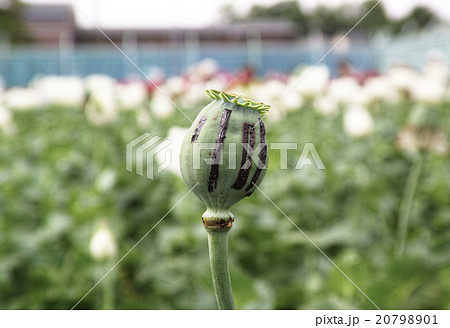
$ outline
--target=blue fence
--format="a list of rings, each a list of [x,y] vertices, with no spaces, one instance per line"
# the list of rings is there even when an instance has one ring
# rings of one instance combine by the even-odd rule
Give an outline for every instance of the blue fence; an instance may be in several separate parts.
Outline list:
[[[329,49],[311,51],[295,44],[277,44],[262,47],[258,49],[250,49],[246,46],[240,47],[235,46],[231,47],[214,46],[194,48],[184,47],[144,47],[137,49],[124,49],[125,53],[147,74],[152,67],[159,67],[169,76],[181,74],[190,65],[204,58],[214,58],[222,68],[231,71],[235,71],[247,65],[252,66],[261,76],[270,71],[288,72],[300,64],[316,64]],[[40,49],[33,47],[23,47],[13,48],[7,51],[0,50],[0,74],[6,86],[21,85],[27,85],[35,76],[52,74],[61,75],[74,75],[82,77],[91,74],[100,73],[109,75],[119,79],[132,75],[140,75],[139,71],[112,45],[106,48],[90,47],[76,48],[70,51],[62,49]],[[353,49],[348,53],[331,53],[324,59],[323,63],[328,65],[333,73],[336,69],[337,64],[344,59],[349,61],[358,69],[377,69],[376,57],[370,47],[365,48]]]
[[[418,69],[420,69],[430,55],[438,55],[448,62],[450,58],[450,26],[443,25],[423,30],[418,33],[410,33],[395,38],[381,33],[375,36],[372,41],[372,45],[379,55],[377,60],[377,64],[380,69],[384,70],[397,61],[400,61]]]

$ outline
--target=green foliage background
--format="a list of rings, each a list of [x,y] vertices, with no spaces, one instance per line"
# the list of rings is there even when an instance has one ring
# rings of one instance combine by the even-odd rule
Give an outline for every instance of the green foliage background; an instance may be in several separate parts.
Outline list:
[[[388,16],[382,2],[375,0],[368,0],[359,5],[348,3],[342,4],[338,6],[319,5],[312,10],[303,10],[301,2],[289,0],[287,1],[281,1],[272,5],[265,6],[261,5],[254,5],[251,9],[249,13],[244,15],[237,13],[231,5],[225,6],[222,10],[223,17],[229,20],[245,22],[254,20],[277,19],[292,21],[297,27],[299,35],[302,35],[319,30],[328,36],[332,36],[338,33],[345,33],[354,26],[356,31],[368,34],[373,34],[378,31],[383,30],[394,34],[398,34],[403,31],[418,31],[430,24],[437,24],[441,19],[431,10],[425,6],[416,6],[408,13],[404,17],[398,18],[392,18]],[[355,26],[358,21],[370,11],[370,14],[365,19]]]
[[[0,135],[0,309],[70,309],[115,263],[97,263],[89,254],[89,242],[100,220],[106,220],[118,240],[120,257],[126,253],[188,191],[181,178],[166,171],[151,181],[125,170],[125,145],[145,131],[165,137],[172,125],[188,126],[189,122],[179,113],[164,121],[154,118],[148,130],[138,128],[133,113],[123,113],[115,124],[102,128],[89,126],[82,109],[44,108],[40,110],[13,113],[17,130],[14,136]],[[379,105],[373,112],[376,131],[364,139],[352,139],[343,132],[341,116],[325,117],[318,114],[308,105],[288,114],[280,121],[267,120],[268,142],[299,142],[299,149],[290,151],[288,170],[279,170],[279,150],[270,150],[270,168],[260,188],[382,309],[448,309],[450,305],[450,159],[427,154],[411,212],[405,255],[399,258],[394,254],[400,203],[412,160],[394,147],[397,134],[403,126],[412,104],[406,101],[396,106]],[[253,196],[242,201],[231,209],[237,218],[229,239],[230,268],[237,309],[374,309],[373,305],[258,191]],[[79,309],[102,309],[104,290],[110,289],[115,293],[114,309],[216,309],[210,274],[206,235],[201,224],[202,204],[191,193],[117,266],[113,272],[78,305]],[[304,170],[293,170],[305,142],[313,142],[326,167],[322,172],[307,165]],[[113,169],[118,178],[113,188],[104,191],[98,187],[98,175],[105,169]],[[450,123],[449,104],[443,103],[439,109],[441,124],[448,136]],[[186,111],[193,118],[202,106]]]

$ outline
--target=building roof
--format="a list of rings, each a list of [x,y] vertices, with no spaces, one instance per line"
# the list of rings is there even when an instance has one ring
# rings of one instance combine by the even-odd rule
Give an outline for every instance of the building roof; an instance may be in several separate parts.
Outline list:
[[[138,41],[158,41],[163,42],[183,40],[187,38],[194,38],[200,41],[242,41],[247,39],[247,37],[259,37],[263,40],[293,40],[297,38],[296,26],[292,23],[287,21],[259,21],[257,22],[228,24],[204,27],[206,28],[159,28],[137,29],[104,29],[105,34],[114,41],[121,41],[124,34],[131,35]],[[76,41],[84,43],[99,41],[107,41],[98,29],[80,29],[76,31]]]
[[[74,22],[74,13],[72,7],[68,5],[25,5],[22,16],[26,22],[41,22],[45,23],[60,22]]]
[[[124,38],[128,37],[138,42],[158,42],[162,43],[177,42],[182,42],[187,39],[193,39],[202,42],[242,42],[250,38],[261,38],[261,40],[276,40],[289,41],[297,39],[297,30],[295,24],[289,21],[277,19],[279,20],[262,20],[247,22],[228,23],[200,28],[154,28],[132,29],[104,29],[105,34],[115,42],[122,42]],[[97,28],[83,29],[76,27],[73,8],[69,5],[28,5],[24,7],[23,20],[38,43],[57,43],[62,32],[70,39],[77,43],[105,43],[109,42]]]

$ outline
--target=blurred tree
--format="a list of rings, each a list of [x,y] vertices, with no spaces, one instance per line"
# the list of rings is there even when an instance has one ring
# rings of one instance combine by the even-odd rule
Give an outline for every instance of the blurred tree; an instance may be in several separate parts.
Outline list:
[[[18,0],[6,0],[4,1],[0,1],[0,37],[5,38],[11,43],[15,43],[27,41],[32,40],[25,25],[22,21],[21,16],[25,5]]]
[[[304,34],[308,32],[310,24],[308,15],[303,12],[298,1],[284,1],[267,7],[258,5],[253,6],[250,10],[249,14],[241,20],[257,20],[267,18],[274,18],[285,19],[293,22],[297,25],[299,34]]]
[[[400,21],[401,29],[405,29],[405,26],[411,27],[415,29],[421,29],[425,27],[429,24],[439,22],[439,19],[435,16],[433,12],[424,6],[420,6],[413,9],[410,14]]]
[[[232,4],[227,4],[220,9],[220,14],[225,21],[228,22],[234,22],[239,20],[239,17],[235,10],[235,9]]]
[[[395,34],[401,33],[403,31],[418,30],[423,28],[430,24],[440,22],[440,19],[430,10],[426,7],[422,6],[418,6],[413,9],[408,15],[403,18],[396,20],[392,20],[390,23],[390,27],[391,31]]]
[[[353,24],[354,19],[349,15],[352,8],[348,5],[343,5],[336,8],[331,8],[324,5],[319,5],[311,15],[311,21],[313,26],[320,29],[325,35],[332,35],[341,32],[346,32]]]
[[[365,32],[370,33],[374,33],[379,30],[389,28],[390,26],[389,19],[386,14],[384,7],[382,3],[378,3],[378,5],[376,5],[378,1],[374,0],[370,0],[365,2],[361,5],[359,17],[363,17],[366,13],[370,11],[370,12],[359,25],[361,29],[365,30]]]
[[[416,6],[408,16],[408,20],[414,21],[420,29],[432,22],[438,22],[439,20],[434,14],[431,10],[426,7],[422,6],[418,6],[417,8]]]
[[[385,29],[397,35],[408,26],[408,30],[417,30],[423,28],[431,22],[439,22],[438,18],[431,10],[426,7],[422,6],[415,7],[406,17],[399,19],[392,19],[387,16],[385,9],[381,3],[377,4],[377,0],[369,0],[358,6],[347,4],[341,5],[337,7],[331,7],[327,5],[319,5],[314,10],[309,13],[305,13],[302,9],[298,1],[285,1],[269,6],[254,5],[246,16],[239,16],[235,11],[231,5],[226,6],[222,11],[225,17],[232,21],[252,21],[267,18],[274,18],[285,19],[293,22],[297,25],[299,34],[306,34],[313,29],[320,29],[325,35],[330,36],[348,31],[351,28],[368,12],[371,13],[354,29],[371,35],[381,29]]]

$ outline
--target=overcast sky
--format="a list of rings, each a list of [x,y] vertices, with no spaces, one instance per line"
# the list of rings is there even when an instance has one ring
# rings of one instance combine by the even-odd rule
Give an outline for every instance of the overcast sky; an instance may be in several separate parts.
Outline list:
[[[101,27],[106,28],[123,28],[166,27],[197,27],[211,25],[220,19],[219,11],[224,5],[232,4],[236,10],[245,12],[254,4],[266,5],[280,2],[280,0],[125,0],[73,0],[74,4],[88,17]],[[417,4],[428,6],[442,17],[450,20],[450,0],[381,0],[391,17],[400,17],[406,14]],[[329,6],[334,6],[344,3],[361,3],[365,0],[300,0],[303,9],[310,9],[319,4],[325,4]],[[27,3],[70,3],[70,0],[21,0]],[[75,9],[77,21],[81,27],[91,27],[89,21]]]

